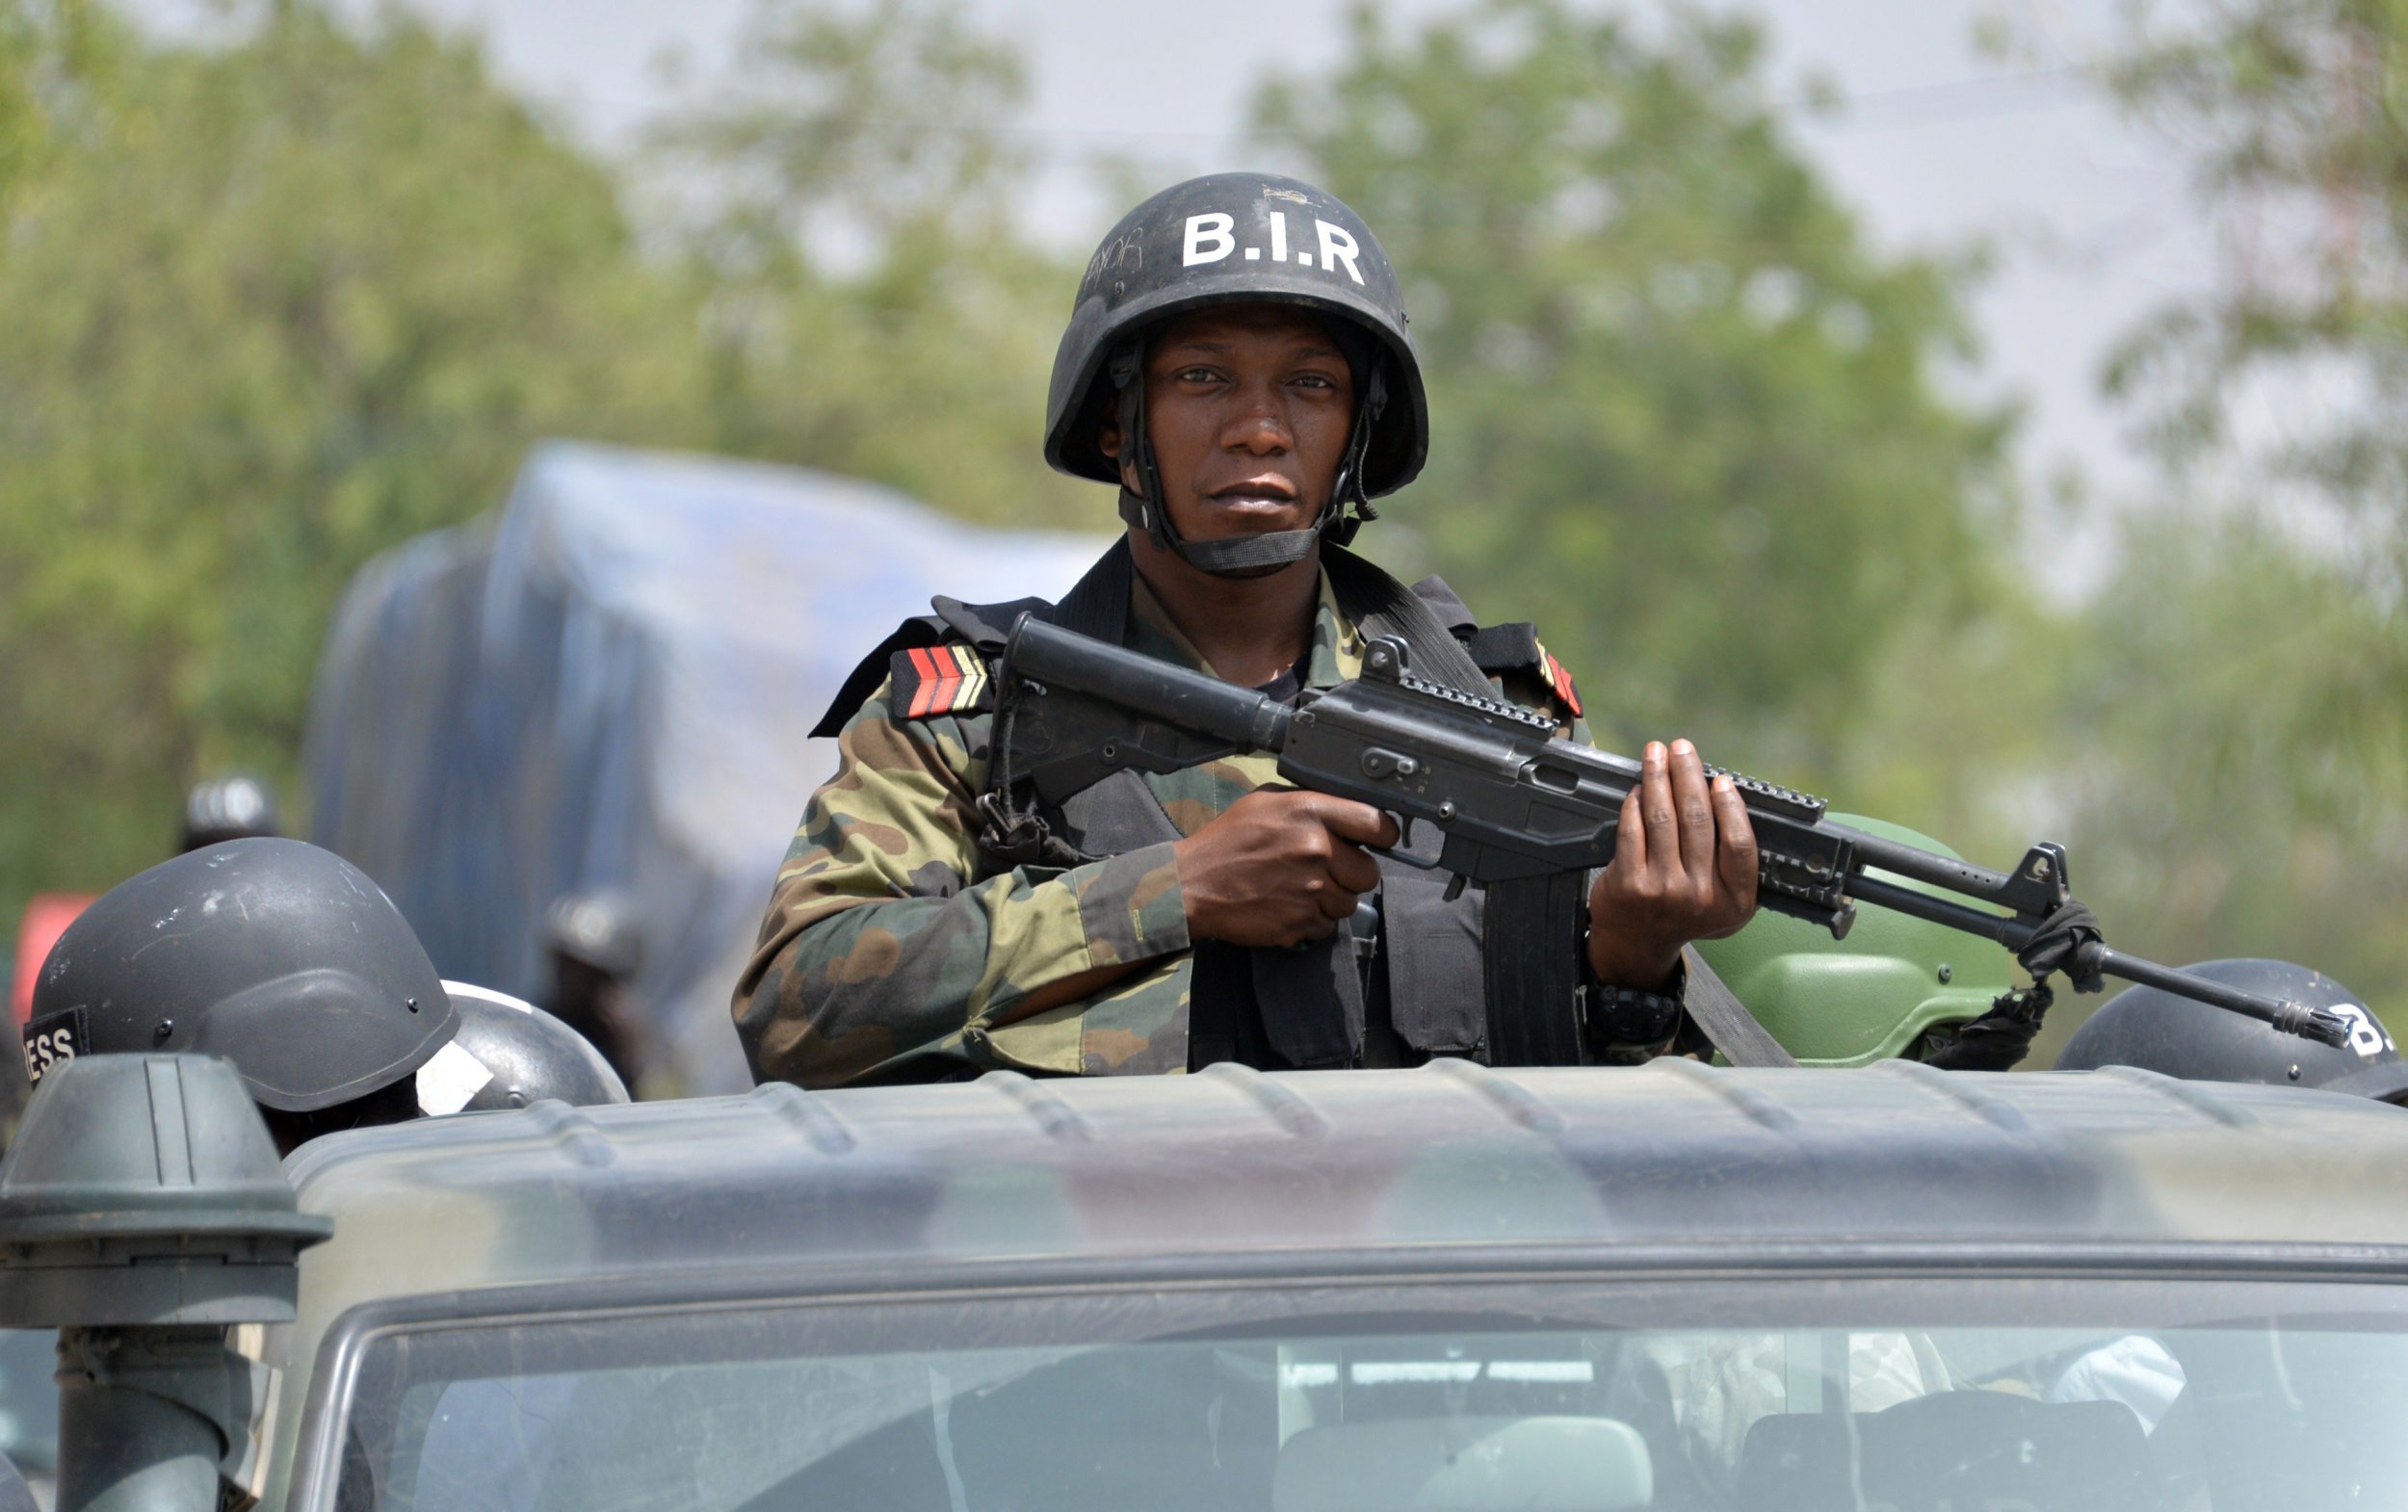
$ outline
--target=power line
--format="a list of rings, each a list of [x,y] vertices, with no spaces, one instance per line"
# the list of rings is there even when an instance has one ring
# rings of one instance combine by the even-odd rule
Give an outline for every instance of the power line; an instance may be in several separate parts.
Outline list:
[[[1967,75],[1952,79],[1886,87],[1822,98],[1826,103],[1845,107],[1875,106],[1958,95],[1971,91],[2071,83],[2085,80],[2091,70],[2083,66],[2066,64],[2012,72]],[[1804,108],[1818,103],[1818,95],[1801,95],[1782,104],[1792,108]]]
[[[1977,76],[1953,81],[1864,92],[1842,101],[1851,110],[1870,107],[1871,113],[1826,122],[1808,121],[1838,132],[1871,132],[1918,128],[2060,109],[2090,103],[2089,70],[2073,65],[2005,74]]]
[[[1777,117],[1801,117],[1807,129],[1847,133],[1908,129],[2071,107],[2087,102],[2088,67],[2065,65],[2008,73],[1981,75],[1829,95],[1803,93],[1766,102],[1765,111]],[[1038,124],[1015,121],[972,122],[853,117],[845,125],[864,135],[898,137],[972,136],[1012,142],[1048,159],[1107,156],[1162,159],[1222,150],[1240,141],[1300,143],[1311,140],[1307,132],[1259,130],[1243,125],[1217,131]],[[532,104],[614,115],[628,122],[673,117],[681,102],[667,97],[646,101],[529,81],[515,91]]]

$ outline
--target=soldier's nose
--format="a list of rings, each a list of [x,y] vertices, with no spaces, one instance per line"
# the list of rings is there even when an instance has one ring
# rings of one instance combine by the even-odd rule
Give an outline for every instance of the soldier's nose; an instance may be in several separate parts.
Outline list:
[[[1236,429],[1235,444],[1258,456],[1270,455],[1287,450],[1292,443],[1292,435],[1283,419],[1271,413],[1258,413],[1241,422]]]

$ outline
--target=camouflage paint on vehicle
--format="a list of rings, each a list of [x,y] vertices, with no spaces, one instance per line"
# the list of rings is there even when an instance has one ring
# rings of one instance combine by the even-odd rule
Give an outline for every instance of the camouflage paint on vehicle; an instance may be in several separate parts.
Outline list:
[[[839,770],[812,798],[777,879],[759,944],[735,990],[734,1016],[756,1077],[813,1086],[934,1079],[978,1070],[1088,1075],[1184,1072],[1191,965],[1183,897],[1167,843],[1067,870],[1023,867],[996,873],[978,852],[976,798],[986,785],[993,717],[984,711],[895,718],[890,687],[882,687],[842,729]],[[1273,758],[1240,756],[1144,780],[1181,834],[1191,835],[1275,774]],[[1363,639],[1338,609],[1324,576],[1305,686],[1324,689],[1360,674]],[[1211,671],[1139,581],[1134,590],[1128,645],[1175,665]],[[1136,963],[1143,967],[1091,997],[1035,1013],[1020,1010],[1033,992],[1094,969]],[[1500,693],[1562,720],[1565,737],[1587,742],[1588,730],[1536,676],[1500,681]]]
[[[967,1084],[804,1091],[777,1082],[743,1098],[458,1116],[323,1138],[287,1163],[303,1210],[334,1218],[335,1238],[302,1255],[299,1318],[259,1340],[260,1356],[287,1372],[272,1432],[278,1476],[288,1474],[320,1343],[346,1311],[380,1299],[442,1295],[457,1316],[535,1308],[564,1284],[690,1294],[707,1285],[769,1299],[935,1283],[966,1272],[1109,1286],[1169,1264],[1191,1275],[1417,1275],[1504,1270],[1747,1275],[1810,1265],[1831,1271],[2332,1273],[2408,1280],[2408,1114],[2369,1100],[2271,1087],[2187,1084],[2131,1071],[1983,1077],[1891,1061],[1855,1071],[1725,1071],[1669,1058],[1640,1068],[1493,1071],[1452,1060],[1414,1070],[1261,1074],[1226,1065],[1194,1077],[1037,1082],[1004,1074]]]

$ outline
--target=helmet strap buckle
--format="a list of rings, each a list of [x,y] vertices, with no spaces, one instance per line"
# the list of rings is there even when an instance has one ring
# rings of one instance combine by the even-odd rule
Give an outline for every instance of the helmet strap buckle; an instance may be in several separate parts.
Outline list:
[[[1371,361],[1363,395],[1328,504],[1317,528],[1336,546],[1349,546],[1362,524],[1379,518],[1363,484],[1368,447],[1388,403],[1385,361]]]
[[[1142,372],[1143,345],[1132,341],[1118,348],[1110,358],[1110,375],[1117,393],[1121,439],[1117,459],[1125,476],[1133,468],[1137,475],[1137,488],[1122,490],[1118,508],[1125,523],[1146,532],[1157,550],[1178,551],[1179,542],[1170,528],[1166,510],[1157,505],[1162,493],[1158,467],[1147,430]]]

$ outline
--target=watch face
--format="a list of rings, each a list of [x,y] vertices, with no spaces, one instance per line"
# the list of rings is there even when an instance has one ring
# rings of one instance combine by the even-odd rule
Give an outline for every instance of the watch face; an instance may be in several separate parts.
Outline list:
[[[1677,1024],[1682,1005],[1678,998],[1619,987],[1591,987],[1591,1031],[1609,1041],[1626,1044],[1656,1044],[1671,1036]]]

